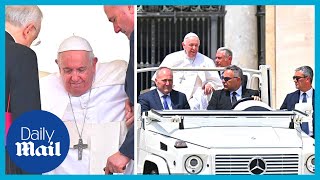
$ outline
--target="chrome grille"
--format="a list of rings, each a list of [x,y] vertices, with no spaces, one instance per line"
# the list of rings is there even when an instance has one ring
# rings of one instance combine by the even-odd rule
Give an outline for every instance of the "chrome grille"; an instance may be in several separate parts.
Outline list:
[[[215,174],[224,174],[228,175],[237,174],[235,175],[244,174],[252,174],[249,167],[250,162],[255,158],[262,158],[265,163],[265,171],[261,174],[298,174],[299,166],[299,158],[298,154],[219,154],[215,156]]]

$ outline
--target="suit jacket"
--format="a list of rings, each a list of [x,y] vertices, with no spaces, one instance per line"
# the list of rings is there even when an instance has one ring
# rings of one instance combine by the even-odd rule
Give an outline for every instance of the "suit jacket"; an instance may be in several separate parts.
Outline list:
[[[6,74],[5,111],[9,110],[12,114],[12,119],[15,120],[19,116],[25,112],[33,110],[40,110],[41,108],[40,98],[38,70],[37,57],[34,51],[28,47],[20,44],[16,43],[11,35],[6,31],[6,41],[5,46],[6,52],[5,56],[6,58]],[[21,169],[16,167],[9,157],[6,157],[6,173],[11,174],[20,174],[25,173]],[[10,104],[8,108],[8,98],[10,94]]]
[[[131,105],[133,106],[135,101],[134,100],[134,32],[132,32],[130,36],[130,58],[128,64],[127,73],[126,71],[125,86],[125,90],[130,100]]]
[[[13,120],[14,120],[23,113],[27,111],[36,110],[40,110],[41,108],[40,98],[39,81],[38,70],[37,57],[34,51],[28,47],[17,43],[16,44],[13,38],[10,34],[6,32],[6,100],[5,102],[7,111],[7,105],[9,94],[10,92],[10,103],[9,110],[12,114]]]
[[[222,90],[218,90],[213,92],[207,108],[207,110],[231,110],[232,107],[230,95],[230,91],[227,91],[223,89]],[[245,87],[242,87],[242,98],[254,96],[259,96],[259,91],[250,89],[246,89]]]
[[[129,98],[130,102],[133,107],[134,103],[134,32],[132,32],[130,36],[130,57],[128,67],[126,74],[125,83],[125,90]],[[134,160],[134,123],[128,130],[126,137],[124,141],[119,150],[121,153],[122,154],[131,159]]]
[[[287,95],[280,108],[281,109],[286,109],[290,111],[294,109],[296,103],[299,103],[300,97],[300,90],[297,90],[293,92],[288,94]],[[313,90],[313,95],[312,99],[313,103],[313,108],[314,106],[314,98],[315,90]]]
[[[287,94],[286,98],[285,98],[283,103],[280,108],[281,109],[286,109],[290,111],[294,109],[295,108],[295,104],[298,103],[299,103],[300,97],[300,90],[297,90],[291,93]],[[314,126],[315,128],[314,113],[315,101],[314,94],[315,96],[315,91],[313,88],[312,106],[313,104],[313,138],[315,134],[315,130]]]
[[[144,112],[152,109],[159,110],[163,110],[163,106],[156,88],[139,96],[138,101],[141,105],[141,111]],[[178,91],[173,90],[170,92],[170,96],[172,104],[172,109],[190,109],[190,107],[185,94],[182,93]]]

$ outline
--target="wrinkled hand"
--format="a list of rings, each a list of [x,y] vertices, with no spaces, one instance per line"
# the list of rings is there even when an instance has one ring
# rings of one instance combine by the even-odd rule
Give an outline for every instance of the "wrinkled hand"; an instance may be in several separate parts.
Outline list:
[[[211,94],[214,90],[212,86],[210,86],[212,85],[208,83],[206,84],[205,84],[203,88],[204,90],[204,94],[206,95]]]
[[[134,119],[133,106],[131,106],[130,101],[128,98],[125,103],[125,114],[126,126],[129,128],[133,123]]]
[[[258,96],[251,96],[255,99],[253,100],[260,101],[261,101],[261,98]]]
[[[118,152],[114,154],[107,159],[106,168],[104,168],[105,172],[105,174],[119,173],[123,173],[126,167],[126,166],[130,160],[129,158],[123,155],[118,151]]]

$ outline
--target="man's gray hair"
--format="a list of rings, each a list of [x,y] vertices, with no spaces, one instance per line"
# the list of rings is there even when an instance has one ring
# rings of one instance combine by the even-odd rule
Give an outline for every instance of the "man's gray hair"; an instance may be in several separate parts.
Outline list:
[[[166,67],[160,67],[156,72],[155,74],[157,79],[159,72],[163,69],[168,69],[171,73],[172,75],[173,73],[171,69],[172,68]]]
[[[19,27],[24,27],[29,23],[33,22],[34,23],[40,24],[42,19],[43,15],[39,7],[37,6],[6,6],[5,9],[5,15],[6,21],[14,26]]]
[[[233,71],[234,73],[234,77],[240,77],[242,81],[243,77],[243,72],[241,68],[235,65],[229,65],[231,66],[227,66],[224,70],[224,71],[229,70]]]
[[[197,34],[196,34],[192,32],[191,32],[187,34],[186,34],[184,38],[184,43],[188,38],[195,37],[200,41],[200,40]]]
[[[226,47],[221,47],[216,51],[224,51],[227,58],[228,57],[230,56],[231,58],[233,55],[232,51],[230,49]]]
[[[309,66],[302,66],[295,69],[296,73],[298,71],[302,71],[304,75],[305,76],[306,76],[310,77],[311,81],[312,84],[313,78],[313,69]]]

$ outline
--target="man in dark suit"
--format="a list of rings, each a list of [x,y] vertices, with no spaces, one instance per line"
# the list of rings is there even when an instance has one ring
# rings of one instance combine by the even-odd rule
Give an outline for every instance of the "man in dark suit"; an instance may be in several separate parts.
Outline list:
[[[303,103],[312,102],[313,108],[313,133],[311,132],[310,134],[313,138],[315,133],[314,128],[315,124],[314,119],[314,97],[315,91],[312,86],[313,76],[313,71],[311,67],[307,66],[302,66],[296,69],[295,68],[295,73],[293,77],[293,80],[295,84],[297,90],[291,93],[287,94],[286,98],[284,99],[283,103],[280,108],[281,109],[293,110],[295,107],[296,103]]]
[[[19,116],[25,112],[33,110],[41,110],[39,84],[37,58],[36,54],[30,47],[32,43],[37,37],[41,29],[42,13],[38,6],[6,6],[6,23],[5,21],[6,40],[6,98],[5,102],[6,106],[5,111],[11,112],[13,121]],[[11,160],[6,150],[6,174],[25,174],[26,172],[17,167]]]
[[[133,114],[134,96],[134,6],[104,6],[104,11],[108,18],[111,23],[113,23],[114,31],[117,33],[122,32],[127,36],[130,41],[130,57],[126,74],[125,85],[125,90],[129,98],[125,106],[126,125],[131,124],[129,128],[125,139],[118,152],[114,154],[107,159],[106,168],[104,169],[106,174],[119,173],[123,173],[126,166],[130,160],[134,160],[134,126],[133,122],[134,118]]]
[[[161,67],[161,68],[157,70],[156,75],[155,81],[157,88],[141,95],[139,96],[138,101],[141,105],[141,111],[144,112],[152,109],[159,110],[180,109],[190,109],[190,107],[187,100],[186,95],[180,92],[176,91],[172,89],[173,81],[173,74],[170,68],[165,67]]]
[[[242,98],[248,97],[252,97],[253,96],[256,100],[260,100],[259,95],[259,91],[255,90],[247,89],[243,86],[242,85],[242,78],[243,76],[242,69],[235,65],[227,66],[224,70],[222,81],[224,88],[225,89],[214,91],[208,105],[207,109],[210,110],[230,110],[235,103]]]

